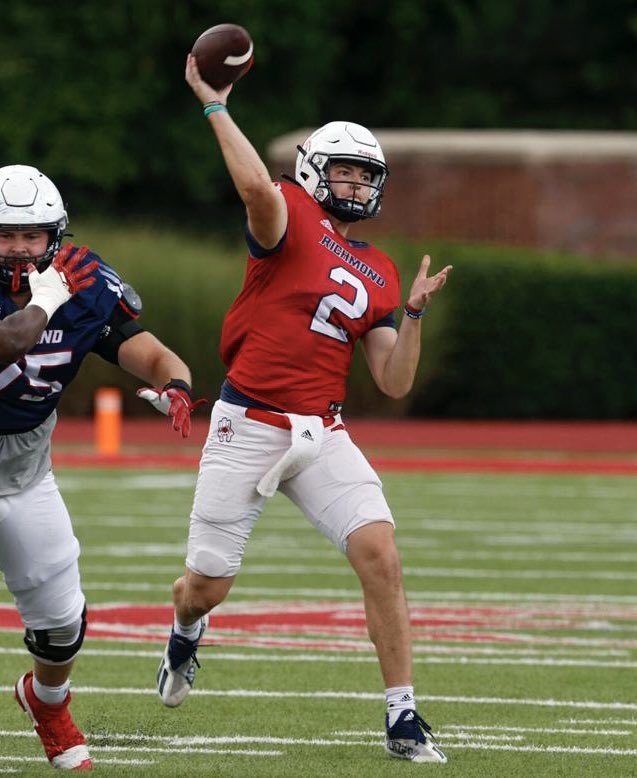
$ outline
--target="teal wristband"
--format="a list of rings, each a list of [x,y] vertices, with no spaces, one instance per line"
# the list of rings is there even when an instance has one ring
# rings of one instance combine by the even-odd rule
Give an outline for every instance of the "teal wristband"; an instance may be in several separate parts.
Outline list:
[[[221,111],[222,112],[228,112],[227,107],[223,104],[219,102],[212,102],[204,105],[203,111],[205,117],[212,113]]]

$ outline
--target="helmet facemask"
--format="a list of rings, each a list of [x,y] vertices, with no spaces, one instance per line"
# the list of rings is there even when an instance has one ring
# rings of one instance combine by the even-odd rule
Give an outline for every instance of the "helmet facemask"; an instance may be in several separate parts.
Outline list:
[[[363,219],[375,217],[379,212],[388,171],[380,145],[370,131],[360,125],[343,122],[331,122],[313,133],[298,150],[296,166],[296,180],[327,212],[344,222],[353,222]],[[330,166],[339,162],[367,168],[371,173],[371,182],[363,184],[357,181],[330,180]],[[369,189],[370,194],[367,202],[363,203],[356,199],[354,190],[349,198],[336,197],[332,189],[332,183],[351,183]]]
[[[41,256],[0,256],[0,285],[7,287],[13,294],[29,290],[27,264],[33,264],[40,273],[49,266],[60,247],[68,221],[61,197],[55,185],[35,168],[21,165],[14,165],[0,168],[0,230],[9,232],[22,231],[33,232],[43,230],[48,233],[48,241],[46,250]]]
[[[375,217],[379,212],[385,183],[388,173],[387,168],[384,163],[372,162],[365,158],[354,158],[341,155],[327,155],[316,151],[306,163],[316,172],[318,180],[313,197],[323,208],[342,222],[354,222],[363,219]],[[330,172],[331,166],[339,162],[366,168],[371,174],[371,182],[362,184],[358,181],[343,179],[330,179]],[[336,197],[331,186],[333,184],[353,184],[359,188],[369,189],[369,199],[364,203],[356,199],[354,188],[350,197]],[[305,155],[304,148],[297,146],[299,153]]]
[[[0,255],[0,284],[9,288],[11,292],[15,294],[29,289],[27,265],[33,264],[38,272],[44,271],[51,263],[59,250],[64,233],[64,229],[47,229],[47,225],[30,225],[23,227],[4,225],[0,225],[0,231],[29,231],[48,230],[48,243],[46,251],[41,256],[18,256],[12,255],[6,256]]]

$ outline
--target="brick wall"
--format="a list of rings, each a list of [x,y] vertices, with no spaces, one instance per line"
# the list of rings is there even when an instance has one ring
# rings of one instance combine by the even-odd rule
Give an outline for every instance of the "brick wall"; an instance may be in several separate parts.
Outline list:
[[[580,132],[375,130],[391,170],[380,216],[351,232],[372,238],[389,234],[399,234],[419,239],[436,238],[498,242],[612,257],[637,256],[637,133],[586,133]],[[301,130],[276,139],[268,149],[270,168],[276,177],[282,171],[293,174],[296,146],[309,135],[310,130]]]

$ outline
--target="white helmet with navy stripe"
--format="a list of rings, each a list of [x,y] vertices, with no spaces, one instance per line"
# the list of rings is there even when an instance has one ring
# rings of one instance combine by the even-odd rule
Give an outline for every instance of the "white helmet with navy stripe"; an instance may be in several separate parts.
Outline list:
[[[351,122],[333,121],[315,131],[298,150],[295,173],[296,181],[326,210],[340,220],[350,222],[373,217],[378,214],[388,171],[380,144],[371,132],[363,126]],[[363,204],[352,198],[336,198],[331,191],[329,177],[329,165],[336,161],[342,161],[369,168],[372,174],[370,186],[371,193],[367,202]]]
[[[10,231],[21,230],[46,230],[49,234],[48,248],[42,256],[28,259],[41,271],[49,265],[59,248],[68,220],[67,214],[60,193],[51,180],[34,167],[23,165],[11,165],[0,168],[0,230]],[[0,257],[0,283],[17,291],[16,274],[20,275],[19,291],[29,289],[26,267],[27,261],[14,257]]]

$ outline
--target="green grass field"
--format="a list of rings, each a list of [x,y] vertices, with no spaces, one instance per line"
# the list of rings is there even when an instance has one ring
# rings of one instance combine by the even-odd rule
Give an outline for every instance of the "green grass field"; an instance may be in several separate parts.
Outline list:
[[[191,472],[58,470],[57,475],[83,547],[81,566],[94,637],[88,638],[74,673],[74,716],[87,735],[98,774],[124,776],[392,776],[439,770],[448,776],[635,776],[637,769],[637,481],[628,477],[447,474],[384,474],[385,488],[396,517],[415,636],[415,684],[421,714],[432,724],[450,761],[446,766],[415,765],[390,759],[381,748],[384,710],[382,682],[364,628],[357,581],[342,558],[282,496],[271,500],[252,537],[241,576],[200,651],[201,665],[194,691],[179,710],[164,709],[155,693],[154,675],[170,622],[170,584],[181,570],[195,475]],[[49,774],[38,740],[12,698],[12,683],[29,665],[19,629],[0,630],[0,773]],[[12,603],[6,588],[1,588],[0,606]]]

